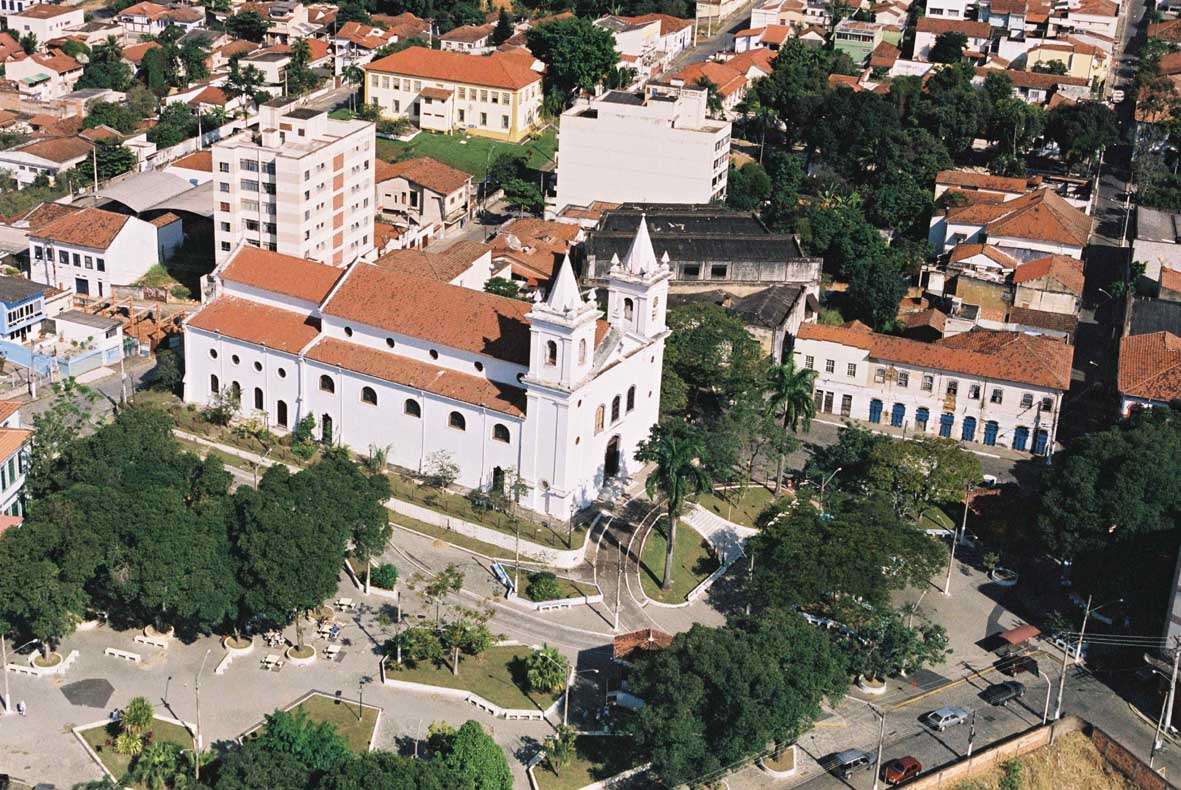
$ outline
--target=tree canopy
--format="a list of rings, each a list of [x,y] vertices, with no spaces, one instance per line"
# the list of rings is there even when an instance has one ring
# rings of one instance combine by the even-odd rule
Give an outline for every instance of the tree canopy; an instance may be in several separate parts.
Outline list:
[[[579,17],[567,17],[539,24],[526,32],[528,48],[547,66],[545,74],[547,95],[555,95],[561,106],[553,109],[562,109],[578,91],[593,92],[596,86],[605,80],[608,74],[618,61],[614,37],[610,32],[593,24],[591,20]]]

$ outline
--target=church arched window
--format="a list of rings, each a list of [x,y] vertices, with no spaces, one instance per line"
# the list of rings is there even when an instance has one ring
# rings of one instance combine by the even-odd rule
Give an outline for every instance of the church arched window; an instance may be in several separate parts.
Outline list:
[[[624,316],[625,320],[632,320],[634,313],[634,301],[630,298],[625,298],[624,303]]]
[[[579,341],[579,345],[578,360],[580,366],[586,363],[587,344],[585,338]]]
[[[557,343],[551,340],[546,342],[545,359],[545,364],[548,366],[555,366],[557,363]]]

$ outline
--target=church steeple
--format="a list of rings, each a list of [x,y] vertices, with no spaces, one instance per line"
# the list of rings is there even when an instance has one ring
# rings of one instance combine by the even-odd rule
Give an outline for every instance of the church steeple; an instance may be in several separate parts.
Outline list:
[[[548,293],[543,300],[539,294],[527,318],[530,323],[530,362],[528,376],[531,380],[551,386],[573,388],[589,376],[593,364],[595,329],[600,313],[594,303],[593,292],[588,299],[580,292],[570,259],[567,254],[558,268]]]
[[[608,314],[611,324],[627,334],[651,338],[665,331],[665,315],[668,281],[671,276],[670,258],[666,249],[658,260],[651,238],[645,214],[641,214],[636,232],[624,260],[620,261],[617,255],[613,255],[608,276]]]

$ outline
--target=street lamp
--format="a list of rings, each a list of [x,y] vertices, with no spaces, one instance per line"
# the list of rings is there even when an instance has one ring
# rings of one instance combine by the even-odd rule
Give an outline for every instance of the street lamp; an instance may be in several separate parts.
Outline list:
[[[961,527],[959,531],[953,531],[946,582],[943,594],[950,597],[950,585],[954,562],[956,545],[966,531],[966,523],[968,512],[969,496],[975,486],[970,482],[965,485],[964,506]]]
[[[838,467],[821,482],[819,493],[819,497],[820,511],[823,516],[824,513],[824,490],[826,486],[837,474],[843,470],[843,467]]]

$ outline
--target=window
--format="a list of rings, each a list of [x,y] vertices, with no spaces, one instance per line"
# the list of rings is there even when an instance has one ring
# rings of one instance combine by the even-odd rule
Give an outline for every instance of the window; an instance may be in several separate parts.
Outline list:
[[[219,165],[219,172],[226,173],[230,172],[229,164],[226,162],[220,162]]]
[[[368,386],[365,386],[361,388],[360,397],[361,402],[370,405],[377,405],[377,395],[374,389]]]
[[[466,422],[464,416],[457,411],[452,411],[449,416],[448,424],[452,428],[459,430],[466,430]]]
[[[578,351],[578,361],[579,365],[583,365],[586,361],[587,343],[585,339],[581,339],[579,342]]]
[[[438,351],[432,348],[429,352],[429,356],[434,360],[438,359],[439,355]]]
[[[217,359],[218,357],[218,353],[216,349],[211,348],[209,351],[209,356],[213,359]]]
[[[33,246],[34,256],[34,260],[43,260],[43,247],[36,245]]]
[[[632,320],[634,315],[634,304],[633,300],[629,298],[625,298],[624,302],[623,311],[625,320]]]
[[[237,365],[240,363],[240,359],[238,355],[234,354],[231,356],[231,360],[232,364]]]
[[[620,419],[620,414],[621,400],[620,396],[615,396],[612,401],[611,408],[611,420],[613,424]]]
[[[834,373],[835,369],[835,361],[830,359],[825,361],[825,373]]]
[[[333,379],[327,375],[320,375],[319,386],[320,390],[329,393],[334,393],[335,388]]]
[[[385,340],[387,347],[394,348],[396,344],[393,338],[387,337]]]
[[[633,385],[627,390],[626,399],[626,412],[631,412],[635,407],[635,386]]]
[[[1000,388],[994,388],[991,393],[990,402],[996,404],[1001,404],[1003,401],[1003,390]]]
[[[1021,409],[1028,409],[1032,407],[1033,403],[1033,395],[1030,393],[1023,393],[1021,401]]]
[[[874,377],[874,383],[883,383],[885,380],[885,369],[880,367],[875,370]]]
[[[284,427],[288,427],[288,411],[287,402],[280,400],[276,402],[277,410],[277,415],[276,420],[278,425]]]
[[[848,363],[847,366],[847,376],[852,378],[856,376],[856,363]]]
[[[501,115],[501,125],[502,129],[509,129],[509,116],[505,115]]]
[[[407,399],[404,403],[404,414],[414,418],[421,418],[421,409],[419,403],[411,399]]]
[[[1041,405],[1040,407],[1042,411],[1051,411],[1053,408],[1053,399],[1049,397],[1044,397],[1041,401]]]
[[[286,370],[283,368],[278,368],[277,371],[279,378],[285,378],[287,374],[286,375]]]
[[[480,112],[480,126],[487,126],[488,121],[487,120],[487,112]]]
[[[699,264],[687,264],[682,267],[682,279],[700,279],[701,269]]]
[[[808,369],[814,369],[814,357],[809,355],[805,357],[805,367]]]
[[[594,430],[596,434],[600,433],[604,428],[605,414],[605,408],[603,405],[599,405],[596,409],[595,415]]]
[[[97,270],[101,272],[105,272],[105,260],[102,258],[96,258],[96,266]]]
[[[351,327],[347,326],[344,328],[344,332],[347,337],[352,337],[353,335],[353,330]]]
[[[59,261],[64,264],[69,264],[69,253],[65,250],[59,250]]]
[[[716,264],[710,266],[710,279],[721,280],[727,279],[728,275],[728,265],[724,264]]]
[[[480,361],[476,361],[473,363],[475,368],[478,372],[483,372],[484,368],[484,364]]]
[[[841,416],[848,417],[851,415],[852,405],[852,396],[845,393],[842,397],[840,412]]]
[[[926,374],[922,376],[921,385],[921,389],[930,393],[933,389],[933,385],[934,379],[932,375]]]
[[[210,378],[210,392],[215,395],[219,393],[220,389],[219,380],[217,375],[211,373]]]
[[[909,381],[909,373],[901,371],[897,375],[897,385],[902,388],[908,387]]]
[[[510,439],[510,433],[508,428],[502,424],[498,423],[493,426],[492,437],[493,440],[498,442],[509,443]]]
[[[255,361],[253,364],[253,366],[256,371],[257,372],[261,372],[262,368],[262,366],[261,362]]]
[[[555,366],[557,363],[557,343],[551,340],[546,342],[545,363],[548,366]]]
[[[981,389],[979,385],[974,384],[969,386],[968,395],[969,400],[979,400],[981,395]]]
[[[957,396],[958,392],[958,381],[952,380],[947,383],[946,394],[951,397]]]

